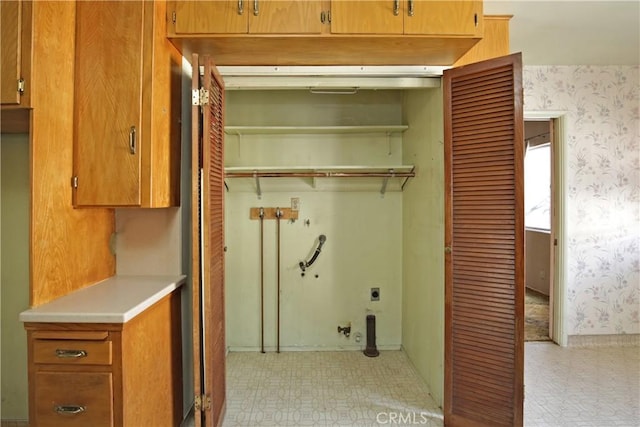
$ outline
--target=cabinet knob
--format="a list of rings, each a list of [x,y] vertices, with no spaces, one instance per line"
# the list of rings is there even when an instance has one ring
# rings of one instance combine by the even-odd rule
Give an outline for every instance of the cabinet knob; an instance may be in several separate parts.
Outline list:
[[[408,16],[412,17],[413,15],[414,17],[414,0],[408,0]]]
[[[394,16],[398,16],[399,14],[400,1],[398,0],[394,0],[394,4],[393,11]]]
[[[238,0],[238,15],[243,15],[244,9],[244,4],[243,0]]]
[[[254,0],[254,16],[258,16],[259,14],[259,0]]]
[[[62,415],[74,415],[79,414],[85,411],[86,407],[85,406],[75,405],[58,405],[54,406],[54,411]]]

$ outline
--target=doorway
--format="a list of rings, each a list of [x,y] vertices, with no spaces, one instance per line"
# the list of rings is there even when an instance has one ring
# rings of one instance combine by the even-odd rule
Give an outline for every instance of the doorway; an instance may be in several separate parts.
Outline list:
[[[565,232],[565,171],[566,121],[566,111],[525,111],[525,140],[534,136],[539,135],[534,126],[539,126],[549,132],[550,156],[549,184],[550,190],[549,259],[549,336],[552,341],[561,346],[567,346],[567,337],[564,324],[564,305],[566,298],[565,282],[566,268],[564,260],[566,251]],[[530,126],[531,133],[527,133],[527,126]],[[526,263],[528,269],[529,258]]]
[[[525,242],[526,276],[525,315],[525,341],[549,341],[551,336],[552,319],[551,312],[553,281],[552,266],[553,242],[552,238],[553,186],[553,134],[551,121],[547,120],[525,121],[524,133],[525,155]]]

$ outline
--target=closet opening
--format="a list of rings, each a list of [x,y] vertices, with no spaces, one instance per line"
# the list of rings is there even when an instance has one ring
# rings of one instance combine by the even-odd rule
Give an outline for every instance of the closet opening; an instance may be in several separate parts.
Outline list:
[[[227,89],[225,93],[225,281],[228,408],[238,404],[234,397],[252,401],[253,417],[280,417],[288,404],[295,417],[331,417],[334,422],[372,420],[394,411],[441,420],[442,372],[430,378],[431,366],[441,366],[442,335],[444,302],[443,237],[444,233],[443,140],[442,92],[439,87],[394,89],[360,89],[351,93],[313,93],[307,89]],[[376,315],[376,338],[379,358],[364,357],[367,316]],[[248,381],[258,377],[265,385],[251,391],[252,399],[231,388],[236,380]],[[284,210],[291,215],[279,223],[268,218],[270,210]],[[381,397],[397,400],[395,409],[380,402]],[[372,374],[387,370],[398,372],[391,378]],[[428,279],[419,277],[427,264],[432,272]],[[265,212],[263,221],[250,218],[261,209]],[[323,235],[321,256],[315,256],[320,239]],[[341,333],[340,328],[349,325],[350,333]],[[319,410],[315,404],[335,409]],[[276,408],[268,414],[264,407]]]

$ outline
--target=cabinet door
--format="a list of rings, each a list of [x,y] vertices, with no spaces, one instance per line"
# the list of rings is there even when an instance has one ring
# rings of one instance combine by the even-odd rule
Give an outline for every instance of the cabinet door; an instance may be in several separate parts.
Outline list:
[[[403,34],[403,18],[404,2],[400,0],[351,0],[347,1],[341,0],[331,0],[331,32],[337,34]]]
[[[251,7],[251,11],[249,19],[249,33],[296,34],[318,34],[322,32],[321,11],[321,1],[313,0],[268,1],[262,0],[250,0]]]
[[[140,142],[145,136],[141,130],[142,95],[143,1],[77,2],[75,97],[74,169],[78,180],[73,204],[84,206],[140,206]]]
[[[2,76],[0,90],[0,101],[2,105],[20,104],[20,94],[18,90],[18,82],[21,77],[20,62],[21,57],[20,52],[21,26],[21,1],[3,1],[0,3],[1,35],[2,43],[0,44],[1,52],[0,73]]]
[[[404,20],[404,33],[420,35],[450,35],[473,36],[482,34],[482,1],[442,1],[420,0],[406,0],[407,2]]]
[[[175,34],[190,34],[247,33],[248,29],[248,18],[250,11],[249,4],[249,0],[222,0],[220,1],[174,1],[169,3],[168,8],[169,13],[175,12]]]

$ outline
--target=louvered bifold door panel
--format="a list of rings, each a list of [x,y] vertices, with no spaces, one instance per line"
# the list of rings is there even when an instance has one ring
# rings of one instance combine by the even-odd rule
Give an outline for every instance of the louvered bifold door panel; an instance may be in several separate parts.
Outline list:
[[[447,71],[444,78],[445,106],[446,254],[445,329],[445,426],[522,426],[523,394],[523,324],[524,284],[523,159],[521,57],[517,54]]]
[[[221,425],[225,401],[225,374],[224,299],[224,162],[223,150],[224,122],[224,82],[210,59],[205,56],[204,65],[204,88],[209,92],[209,101],[203,108],[203,173],[204,220],[203,224],[204,246],[204,270],[205,284],[204,288],[205,350],[205,388],[211,399],[211,410],[205,413],[205,426]]]
[[[192,324],[194,397],[202,395],[203,387],[203,377],[202,344],[203,340],[202,303],[202,255],[201,238],[202,234],[201,225],[202,221],[201,198],[202,187],[201,182],[202,153],[201,146],[202,136],[200,106],[192,105],[191,142],[191,237],[192,276],[191,280],[192,298]],[[201,85],[198,68],[194,67],[192,74],[192,91],[198,91]],[[197,411],[194,414],[194,427],[202,427],[202,413]],[[198,64],[198,54],[192,54],[192,64]]]

